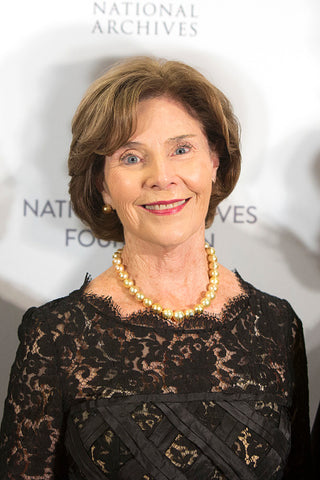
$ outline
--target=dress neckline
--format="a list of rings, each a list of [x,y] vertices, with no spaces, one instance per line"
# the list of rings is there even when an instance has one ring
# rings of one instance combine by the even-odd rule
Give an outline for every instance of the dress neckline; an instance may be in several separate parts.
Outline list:
[[[164,319],[150,310],[144,309],[128,314],[122,314],[120,305],[116,304],[111,296],[103,296],[86,292],[86,288],[91,280],[91,276],[87,273],[85,280],[82,286],[78,291],[83,302],[89,304],[102,315],[112,319],[123,326],[141,327],[149,329],[192,330],[216,330],[220,328],[230,328],[234,323],[234,321],[247,306],[249,302],[250,294],[250,284],[244,281],[236,269],[234,272],[241,287],[242,293],[229,299],[218,314],[204,312],[191,318],[184,319],[182,323],[178,324]]]

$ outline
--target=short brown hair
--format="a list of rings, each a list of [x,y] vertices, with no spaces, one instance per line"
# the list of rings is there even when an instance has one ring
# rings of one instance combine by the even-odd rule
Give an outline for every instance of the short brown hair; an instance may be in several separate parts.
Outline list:
[[[103,203],[100,185],[106,155],[110,156],[130,139],[135,130],[137,105],[141,100],[166,95],[181,103],[202,125],[210,146],[218,154],[220,162],[215,183],[213,187],[206,219],[206,228],[212,224],[218,204],[231,193],[239,177],[241,158],[239,143],[239,126],[231,105],[225,95],[196,70],[184,63],[149,57],[135,57],[116,64],[90,86],[75,113],[72,124],[73,137],[69,157],[69,173],[71,177],[69,190],[74,211],[92,230],[96,237],[106,240],[124,241],[123,227],[115,211],[108,215],[102,211]]]

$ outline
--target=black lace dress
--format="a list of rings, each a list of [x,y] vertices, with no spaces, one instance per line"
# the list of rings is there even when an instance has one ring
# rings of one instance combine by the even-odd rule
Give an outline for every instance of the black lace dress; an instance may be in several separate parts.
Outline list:
[[[141,480],[200,480],[309,479],[309,431],[307,375],[302,326],[288,303],[259,291],[239,278],[244,293],[227,306],[221,316],[202,315],[176,326],[147,311],[122,318],[110,298],[104,299],[86,294],[83,287],[67,296],[26,312],[19,330],[20,344],[12,371],[1,431],[0,462],[0,479]]]

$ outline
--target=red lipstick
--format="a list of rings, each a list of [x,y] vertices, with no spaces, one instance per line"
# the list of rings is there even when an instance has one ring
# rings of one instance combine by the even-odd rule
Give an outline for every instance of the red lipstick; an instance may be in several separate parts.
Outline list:
[[[147,210],[149,212],[156,215],[171,215],[179,212],[182,210],[189,200],[190,199],[174,199],[172,200],[155,202],[143,205],[143,208]]]

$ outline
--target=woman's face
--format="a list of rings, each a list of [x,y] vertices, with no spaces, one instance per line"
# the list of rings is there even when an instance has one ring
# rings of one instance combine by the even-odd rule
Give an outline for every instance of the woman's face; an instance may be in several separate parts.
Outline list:
[[[124,229],[125,240],[141,241],[165,247],[177,245],[197,234],[204,235],[205,221],[212,188],[212,183],[215,179],[219,161],[217,155],[211,151],[206,137],[198,120],[192,117],[180,103],[168,97],[160,97],[152,99],[144,100],[139,103],[137,111],[137,127],[135,132],[126,144],[121,147],[111,156],[107,156],[104,169],[103,196],[104,202],[109,204],[116,210]]]

